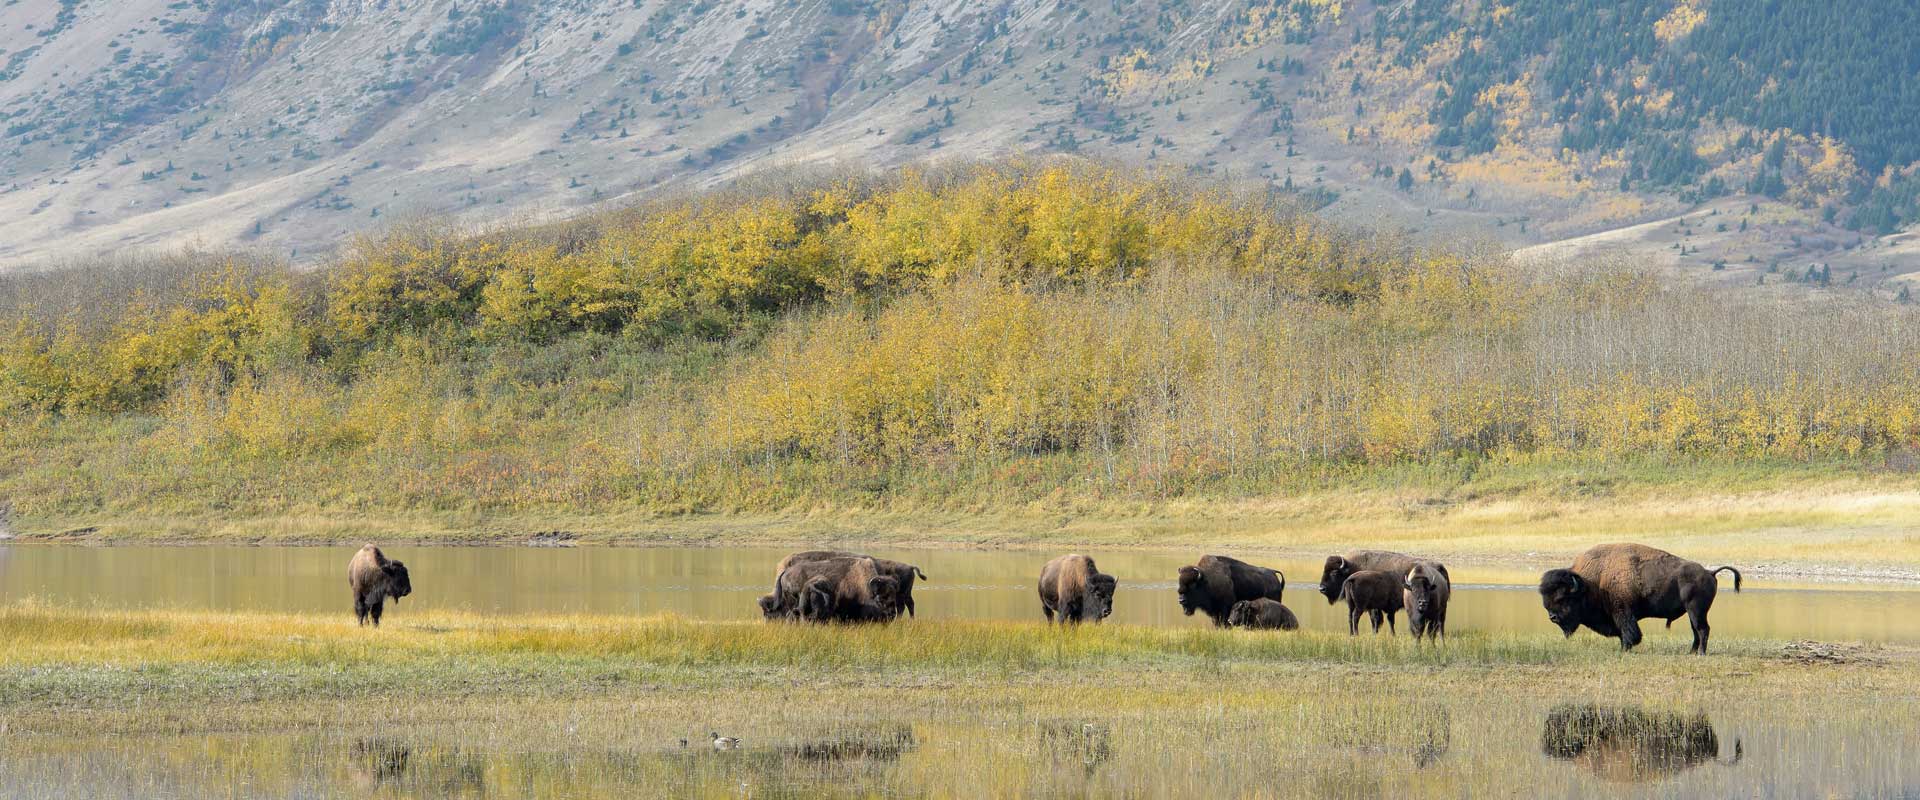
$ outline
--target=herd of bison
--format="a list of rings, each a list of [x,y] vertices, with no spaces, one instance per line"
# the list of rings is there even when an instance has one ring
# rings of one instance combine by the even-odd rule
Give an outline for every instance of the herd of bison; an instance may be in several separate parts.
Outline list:
[[[1636,544],[1605,544],[1588,549],[1569,568],[1548,570],[1538,588],[1549,619],[1569,637],[1582,625],[1604,636],[1618,638],[1624,651],[1641,642],[1640,619],[1688,620],[1693,631],[1692,653],[1706,653],[1710,629],[1706,617],[1717,593],[1717,573],[1732,572],[1737,593],[1742,575],[1730,565],[1712,569],[1654,548]],[[772,621],[841,622],[883,622],[914,613],[913,586],[928,576],[915,565],[850,552],[820,550],[790,554],[777,565],[774,590],[758,599],[765,618]],[[1350,634],[1357,635],[1364,616],[1376,634],[1384,621],[1393,634],[1395,616],[1404,609],[1415,638],[1444,636],[1452,585],[1445,564],[1400,553],[1368,550],[1328,557],[1317,587],[1329,603],[1346,602]],[[1177,571],[1177,598],[1187,616],[1202,611],[1219,627],[1290,630],[1299,627],[1297,618],[1281,601],[1286,582],[1282,572],[1224,556],[1207,555]],[[1055,557],[1042,568],[1037,586],[1041,609],[1050,623],[1098,622],[1111,614],[1118,581],[1082,554]],[[409,572],[371,544],[355,553],[348,570],[359,622],[379,624],[385,598],[401,599],[412,592]]]

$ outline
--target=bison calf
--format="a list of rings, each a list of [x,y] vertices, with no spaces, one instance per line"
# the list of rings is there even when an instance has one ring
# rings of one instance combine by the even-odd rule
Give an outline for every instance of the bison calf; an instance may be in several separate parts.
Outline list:
[[[376,628],[380,624],[385,598],[392,597],[397,605],[400,599],[412,592],[408,570],[402,562],[388,559],[377,546],[368,543],[354,555],[349,564],[349,583],[353,594],[356,617],[362,626],[370,620]]]
[[[1444,636],[1447,610],[1450,599],[1450,581],[1443,566],[1435,561],[1418,561],[1406,574],[1403,589],[1403,603],[1409,616],[1410,628],[1417,642],[1425,635]]]
[[[1235,628],[1294,630],[1300,625],[1294,613],[1280,602],[1265,598],[1241,601],[1234,605],[1228,616],[1228,626]]]
[[[1359,621],[1363,613],[1370,614],[1373,632],[1377,634],[1384,618],[1390,633],[1394,634],[1394,615],[1402,609],[1404,602],[1402,581],[1393,574],[1371,570],[1352,573],[1342,584],[1341,596],[1349,606],[1349,619],[1350,635],[1358,635]]]

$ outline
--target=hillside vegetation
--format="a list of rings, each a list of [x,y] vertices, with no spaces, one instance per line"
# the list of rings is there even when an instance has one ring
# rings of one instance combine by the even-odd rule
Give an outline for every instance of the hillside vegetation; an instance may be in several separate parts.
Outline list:
[[[900,171],[883,177],[809,176],[645,203],[562,225],[467,233],[417,224],[351,243],[338,263],[315,273],[211,254],[7,277],[0,285],[0,493],[27,526],[172,515],[194,517],[465,512],[522,517],[791,511],[826,508],[984,510],[1201,498],[1255,498],[1411,481],[1441,485],[1521,473],[1561,464],[1616,474],[1616,467],[1739,464],[1860,473],[1910,471],[1920,434],[1920,317],[1910,307],[1845,299],[1769,304],[1672,286],[1617,264],[1539,273],[1470,248],[1438,249],[1330,226],[1281,196],[1077,162]],[[1557,473],[1548,491],[1581,490],[1578,469]]]

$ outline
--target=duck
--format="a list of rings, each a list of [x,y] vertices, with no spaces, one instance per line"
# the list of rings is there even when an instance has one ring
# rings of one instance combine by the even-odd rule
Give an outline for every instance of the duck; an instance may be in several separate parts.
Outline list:
[[[716,732],[709,732],[713,747],[717,750],[732,750],[737,749],[740,745],[740,739],[736,737],[726,737],[722,736]]]

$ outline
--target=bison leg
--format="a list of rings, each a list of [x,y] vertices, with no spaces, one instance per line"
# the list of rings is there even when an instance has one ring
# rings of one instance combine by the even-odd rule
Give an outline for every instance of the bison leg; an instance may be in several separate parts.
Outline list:
[[[1349,616],[1350,636],[1357,636],[1359,629],[1359,621],[1363,612],[1356,606],[1350,605]]]
[[[383,611],[383,601],[376,601],[370,605],[369,610],[373,626],[377,628],[380,624]]]
[[[1376,636],[1384,621],[1384,616],[1382,611],[1376,609],[1370,611],[1370,619],[1372,631]]]
[[[368,620],[369,610],[363,598],[355,597],[355,613],[359,626],[365,626]]]
[[[915,605],[910,595],[904,600],[904,607],[910,618],[915,617]]]
[[[1054,609],[1050,606],[1043,603],[1043,612],[1048,623],[1053,625],[1055,614]]]
[[[1398,636],[1395,627],[1395,612],[1389,611],[1385,613],[1387,625],[1390,635]],[[1376,631],[1377,633],[1377,624]]]
[[[1702,604],[1695,603],[1689,606],[1688,614],[1693,633],[1693,642],[1689,652],[1706,655],[1710,633],[1710,628],[1707,618],[1707,608]]]
[[[1630,611],[1616,611],[1615,622],[1620,632],[1621,647],[1623,652],[1633,649],[1642,641],[1643,636],[1637,619],[1633,617]]]

